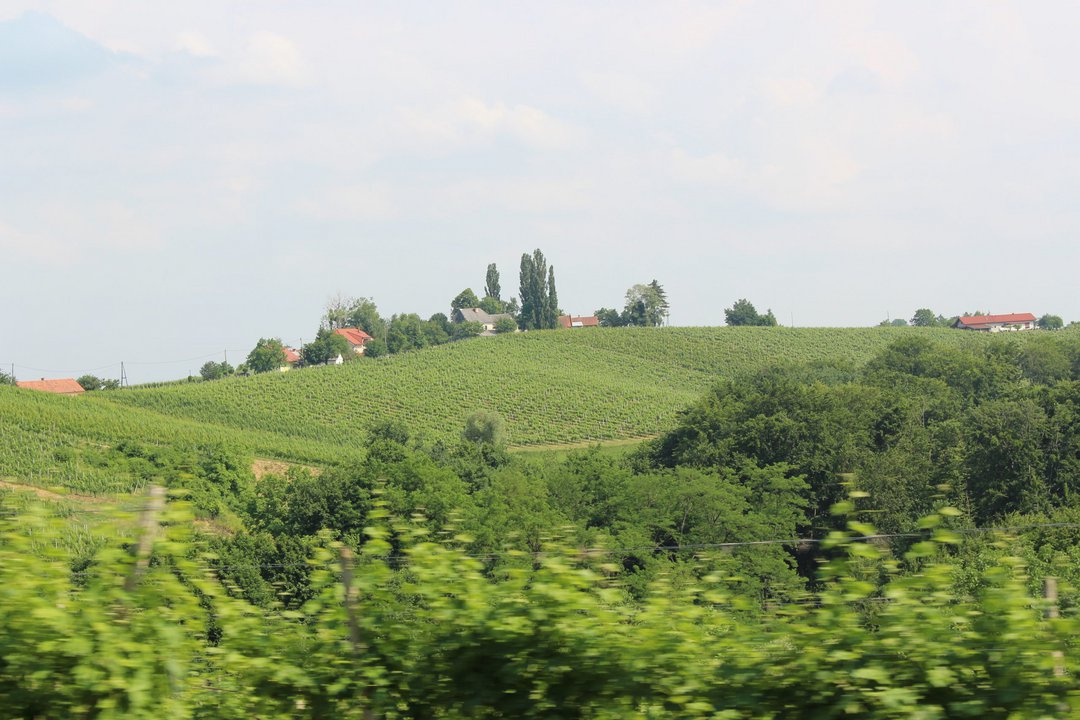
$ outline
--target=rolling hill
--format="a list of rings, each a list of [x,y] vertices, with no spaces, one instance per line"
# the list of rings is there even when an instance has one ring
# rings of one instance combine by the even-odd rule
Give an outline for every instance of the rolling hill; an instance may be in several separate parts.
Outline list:
[[[255,457],[326,466],[363,458],[367,429],[380,420],[396,418],[429,441],[455,439],[469,414],[486,409],[505,417],[510,444],[519,448],[564,448],[595,442],[627,441],[659,434],[670,428],[678,413],[721,377],[778,362],[841,359],[860,364],[898,338],[915,334],[950,344],[995,342],[989,335],[948,330],[904,328],[805,329],[747,328],[629,328],[538,332],[465,341],[405,354],[347,364],[209,382],[91,393],[74,399],[0,386],[0,480],[91,495],[132,492],[141,481],[110,466],[108,451],[128,442],[159,446],[228,445]],[[1011,337],[1022,344],[1043,333],[1024,333]]]
[[[987,335],[949,330],[904,328],[806,329],[742,327],[738,328],[627,328],[537,332],[478,339],[343,366],[311,368],[294,372],[101,394],[88,400],[150,411],[156,414],[343,448],[359,448],[370,425],[382,419],[397,419],[431,440],[457,437],[467,416],[479,410],[495,411],[505,418],[512,446],[556,445],[651,436],[667,430],[677,413],[720,377],[781,361],[846,360],[861,364],[898,337],[915,333],[953,344],[992,341]]]

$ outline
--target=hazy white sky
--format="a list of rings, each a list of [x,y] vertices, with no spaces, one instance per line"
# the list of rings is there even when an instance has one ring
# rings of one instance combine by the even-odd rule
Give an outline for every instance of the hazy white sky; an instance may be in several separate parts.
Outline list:
[[[1080,320],[1074,278],[1080,265],[1080,43],[1080,7],[1065,2],[710,2],[476,3],[81,0],[42,2],[0,2],[0,361],[23,378],[90,372],[114,376],[125,359],[132,381],[183,375],[226,347],[234,363],[263,335],[294,342],[313,336],[326,298],[335,292],[374,297],[382,312],[447,312],[449,300],[467,285],[481,291],[487,262],[499,263],[505,295],[516,294],[519,255],[540,246],[555,267],[561,306],[577,315],[620,304],[627,286],[657,278],[669,291],[674,325],[723,324],[723,308],[741,296],[797,325],[868,325],[927,306],[946,315],[968,310],[1052,312]]]

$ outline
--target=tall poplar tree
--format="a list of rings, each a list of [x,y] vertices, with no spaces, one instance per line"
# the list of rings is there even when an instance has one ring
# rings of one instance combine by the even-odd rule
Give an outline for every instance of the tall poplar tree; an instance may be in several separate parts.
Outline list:
[[[485,296],[493,298],[497,300],[501,300],[500,276],[495,263],[487,265],[485,291]]]
[[[519,324],[524,329],[553,329],[557,323],[557,294],[555,293],[553,269],[549,269],[543,253],[537,248],[531,256],[527,253],[522,255],[519,278],[520,282],[519,294],[521,299],[521,310],[519,316]]]
[[[547,303],[543,320],[545,328],[556,328],[559,314],[557,290],[556,292],[553,266],[549,266],[548,270],[547,285]]]

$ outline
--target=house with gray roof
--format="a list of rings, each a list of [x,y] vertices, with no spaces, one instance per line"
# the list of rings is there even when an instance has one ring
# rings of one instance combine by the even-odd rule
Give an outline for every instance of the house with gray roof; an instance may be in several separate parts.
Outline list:
[[[481,324],[482,328],[481,336],[490,336],[495,335],[495,325],[501,319],[506,318],[514,321],[513,316],[507,313],[490,314],[480,308],[460,308],[454,311],[450,319],[454,323],[475,322]]]

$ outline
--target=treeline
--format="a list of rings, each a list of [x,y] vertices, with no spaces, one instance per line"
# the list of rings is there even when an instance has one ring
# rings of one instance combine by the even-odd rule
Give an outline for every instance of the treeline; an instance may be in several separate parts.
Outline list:
[[[541,250],[537,249],[521,257],[519,297],[503,298],[500,274],[495,263],[487,265],[483,298],[479,297],[471,288],[464,289],[450,301],[450,315],[438,312],[425,319],[416,313],[394,314],[387,318],[381,315],[374,299],[367,297],[356,298],[338,294],[328,302],[313,340],[298,349],[298,359],[288,363],[296,367],[321,365],[340,360],[349,362],[362,358],[376,358],[475,337],[485,331],[482,323],[454,317],[455,311],[476,307],[495,318],[493,332],[500,334],[521,330],[554,329],[560,313],[553,266],[549,266]],[[287,363],[288,351],[279,338],[261,338],[241,366],[234,368],[226,363],[207,362],[200,371],[204,380],[218,379],[236,373],[244,374],[274,371]],[[333,331],[346,328],[356,328],[370,336],[361,355],[353,352],[347,340]]]
[[[522,255],[519,272],[519,291],[517,297],[503,298],[500,272],[494,263],[487,265],[482,298],[468,286],[450,301],[450,315],[438,311],[426,319],[415,313],[394,314],[387,318],[381,315],[374,298],[337,295],[328,302],[313,340],[299,348],[297,361],[287,361],[289,351],[278,338],[261,338],[242,365],[235,368],[225,362],[208,361],[200,371],[203,380],[212,380],[238,373],[243,374],[275,371],[287,362],[295,367],[321,365],[336,361],[338,357],[347,362],[405,352],[475,337],[486,331],[481,323],[454,315],[461,310],[479,308],[492,319],[491,333],[500,334],[534,330],[555,329],[564,311],[560,308],[554,270],[540,249]],[[634,285],[627,292],[623,312],[602,308],[595,312],[602,326],[659,326],[666,322],[670,309],[664,288],[655,279],[647,285]],[[334,330],[356,328],[369,335],[362,355],[352,352],[349,343]]]

